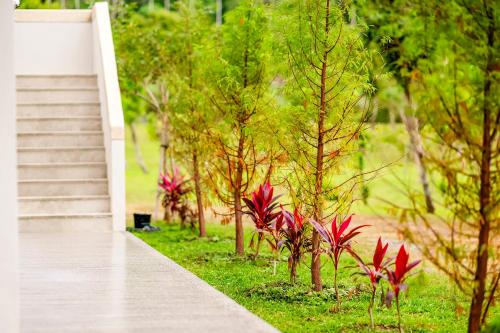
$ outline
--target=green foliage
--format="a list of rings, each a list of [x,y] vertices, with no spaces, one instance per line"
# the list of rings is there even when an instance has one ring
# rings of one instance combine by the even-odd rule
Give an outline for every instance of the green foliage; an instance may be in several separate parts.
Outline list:
[[[197,154],[206,154],[210,151],[201,138],[206,134],[206,130],[213,117],[213,109],[207,100],[208,93],[206,74],[210,64],[208,55],[213,48],[212,38],[215,32],[204,9],[196,5],[191,1],[177,1],[175,8],[177,12],[176,21],[172,28],[172,41],[175,52],[171,55],[172,68],[168,79],[171,90],[171,96],[170,100],[172,129],[178,141],[174,148],[177,155],[182,156],[191,155],[195,150]]]
[[[176,23],[174,14],[161,10],[144,14],[136,13],[133,8],[127,6],[121,10],[113,21],[113,31],[121,91],[124,98],[124,109],[125,121],[129,123],[135,120],[146,112],[150,108],[144,87],[162,79],[171,69],[170,60],[173,49],[171,42],[173,34],[171,29]]]
[[[21,1],[20,2],[19,9],[57,9],[61,8],[59,3],[55,2],[51,2],[39,0],[23,0]]]
[[[213,96],[211,100],[215,108],[216,119],[210,132],[211,138],[217,148],[217,156],[222,157],[217,161],[212,159],[218,178],[218,183],[221,189],[221,199],[233,196],[235,187],[241,194],[246,191],[256,175],[259,164],[256,160],[265,160],[270,150],[263,147],[271,147],[273,143],[270,134],[273,129],[272,109],[269,89],[271,81],[268,72],[269,51],[266,42],[268,20],[264,8],[258,1],[250,0],[241,2],[239,6],[225,16],[225,23],[222,29],[222,39],[219,51],[215,50],[212,56],[215,60],[211,64],[209,75]],[[231,170],[228,176],[224,170]]]
[[[355,164],[347,157],[358,150],[358,139],[363,130],[363,124],[367,118],[370,95],[374,92],[373,77],[378,75],[372,66],[376,55],[365,47],[362,37],[364,27],[346,22],[345,18],[351,9],[347,3],[328,2],[329,7],[323,1],[282,1],[275,16],[274,36],[280,52],[273,52],[275,63],[287,61],[288,67],[276,66],[277,75],[285,76],[285,83],[281,92],[283,97],[281,114],[282,122],[278,134],[281,145],[285,150],[289,158],[290,170],[284,177],[291,187],[296,189],[301,201],[314,208],[315,215],[324,210],[326,215],[333,212],[347,213],[354,198],[349,187],[357,185],[354,180],[358,177]],[[314,216],[319,220],[323,216]]]
[[[480,332],[484,333],[496,333],[500,332],[500,316],[498,316],[492,320],[485,328],[485,329]]]

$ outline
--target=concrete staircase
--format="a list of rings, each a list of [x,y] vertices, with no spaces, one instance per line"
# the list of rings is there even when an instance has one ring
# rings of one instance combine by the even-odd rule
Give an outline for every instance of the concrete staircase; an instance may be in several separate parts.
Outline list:
[[[108,182],[97,80],[95,75],[34,76],[21,74],[17,79],[17,121],[19,228],[21,232],[85,230],[103,231],[112,230],[112,218],[108,188]]]

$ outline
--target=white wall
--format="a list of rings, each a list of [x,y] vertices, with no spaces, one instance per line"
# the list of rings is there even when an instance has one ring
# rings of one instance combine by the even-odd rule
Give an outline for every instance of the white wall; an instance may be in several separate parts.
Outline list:
[[[101,112],[103,120],[103,125],[107,160],[109,193],[111,197],[111,204],[113,216],[113,229],[116,231],[124,231],[126,227],[126,221],[125,212],[126,208],[125,195],[125,145],[124,122],[114,49],[109,10],[107,2],[97,2],[92,9],[93,37],[94,45],[94,69],[97,74],[101,104]]]
[[[13,1],[9,0],[0,0],[0,107],[0,157],[1,161],[0,170],[0,291],[0,331],[5,333],[18,332],[19,328],[19,305],[18,296],[19,292],[18,275],[18,242],[17,221],[16,144],[15,98],[14,67],[13,24],[14,17]]]
[[[57,16],[57,12],[50,17],[46,14],[46,20],[40,21],[38,12],[24,11],[17,11],[15,26],[15,74],[94,74],[93,56],[92,24],[90,20],[90,10],[87,17],[77,16]]]

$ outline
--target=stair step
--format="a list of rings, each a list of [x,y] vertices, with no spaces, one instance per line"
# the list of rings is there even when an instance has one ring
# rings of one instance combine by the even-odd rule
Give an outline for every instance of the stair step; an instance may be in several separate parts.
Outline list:
[[[17,132],[28,132],[32,131],[36,132],[57,131],[98,131],[102,129],[100,117],[47,117],[43,118],[33,117],[21,117],[17,119]]]
[[[53,163],[86,162],[105,162],[105,150],[103,146],[98,146],[80,147],[76,146],[74,147],[48,147],[28,148],[18,148],[18,163],[33,163],[37,162],[42,163]]]
[[[75,87],[81,87],[88,88],[97,87],[97,79],[96,75],[26,75],[18,75],[16,81],[17,88],[42,88]]]
[[[50,214],[26,215],[19,215],[19,232],[53,232],[76,231],[88,231],[103,232],[112,230],[112,214],[96,213],[98,214],[64,214],[60,215]]]
[[[75,196],[82,195],[86,196],[91,195],[108,195],[108,186],[107,179],[43,179],[41,180],[37,179],[35,180],[18,180],[18,194],[20,197],[31,196]]]
[[[53,197],[22,197],[18,198],[20,215],[41,214],[74,214],[97,213],[110,213],[110,200],[109,196],[55,196]]]
[[[68,88],[53,88],[51,89],[43,88],[41,89],[17,89],[17,101],[21,103],[43,103],[66,102],[99,102],[99,96],[97,88],[80,88],[76,89]]]
[[[79,132],[28,132],[18,133],[17,137],[18,147],[64,147],[86,145],[99,146],[103,145],[103,135],[102,131],[81,131]]]
[[[99,162],[95,163],[91,162],[87,162],[83,163],[26,163],[18,164],[18,180],[37,179],[78,179],[105,178],[107,174],[106,164]]]
[[[17,103],[17,117],[72,117],[89,116],[100,116],[100,104],[92,102],[93,103]]]

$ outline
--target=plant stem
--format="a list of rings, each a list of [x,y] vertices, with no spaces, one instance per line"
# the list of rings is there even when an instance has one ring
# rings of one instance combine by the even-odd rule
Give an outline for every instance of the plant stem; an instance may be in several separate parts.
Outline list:
[[[336,299],[337,302],[336,311],[340,311],[341,304],[340,301],[339,293],[337,283],[337,267],[333,267],[335,268],[334,273],[334,284]]]
[[[372,287],[372,293],[368,310],[370,318],[371,326],[372,330],[373,329],[375,328],[373,314],[373,308],[376,291],[376,288],[374,287]]]
[[[257,236],[257,242],[255,254],[254,254],[253,258],[255,261],[258,256],[260,248],[261,242],[261,233],[259,232]]]
[[[296,260],[293,259],[291,268],[290,277],[291,283],[294,284],[296,283],[296,264],[297,266]]]
[[[401,324],[401,318],[400,311],[399,298],[397,294],[396,295],[396,302],[398,318],[398,327],[399,333],[403,333],[403,330]]]

